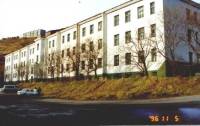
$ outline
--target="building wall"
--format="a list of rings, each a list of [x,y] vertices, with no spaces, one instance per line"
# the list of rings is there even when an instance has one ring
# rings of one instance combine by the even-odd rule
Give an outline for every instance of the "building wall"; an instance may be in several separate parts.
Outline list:
[[[13,69],[12,74],[12,81],[18,81],[19,79],[18,72],[19,68],[18,70],[20,58],[19,55],[19,51],[15,51],[12,55],[13,60],[12,69]]]
[[[38,55],[38,64],[43,64],[39,66],[44,68],[44,73],[43,78],[52,78],[52,77],[49,71],[49,66],[54,65],[55,67],[55,63],[50,65],[49,57],[51,60],[52,54],[61,56],[61,63],[59,69],[54,68],[54,77],[72,77],[75,75],[75,71],[66,71],[66,65],[69,64],[69,57],[67,57],[67,50],[69,47],[71,54],[73,47],[76,47],[76,52],[80,52],[80,74],[86,75],[88,73],[86,71],[81,69],[81,61],[85,61],[85,67],[88,67],[88,62],[83,55],[81,47],[83,44],[89,41],[92,41],[96,48],[99,39],[102,39],[102,49],[100,49],[100,53],[98,58],[102,58],[102,67],[97,70],[98,75],[106,74],[127,73],[132,73],[141,71],[132,62],[138,58],[136,55],[134,59],[132,55],[131,58],[131,64],[127,65],[125,63],[125,54],[128,53],[132,54],[131,50],[136,51],[131,45],[138,42],[138,28],[144,28],[145,38],[149,38],[155,41],[163,41],[163,43],[159,43],[158,47],[163,49],[165,55],[169,53],[166,47],[166,37],[160,38],[160,34],[161,35],[165,36],[166,32],[166,20],[169,16],[163,15],[167,12],[168,6],[171,10],[175,9],[181,11],[173,11],[179,13],[179,17],[183,16],[183,21],[186,17],[186,8],[190,9],[193,15],[194,10],[198,15],[198,19],[200,19],[200,8],[193,6],[182,1],[189,1],[185,0],[132,0],[125,3],[84,20],[79,22],[76,24],[68,27],[61,31],[59,31],[43,39],[41,38],[36,39],[34,43],[27,46],[23,48],[19,51],[17,51],[5,56],[6,57],[5,66],[5,74],[12,74],[11,78],[6,78],[5,81],[10,81],[8,80],[17,81],[18,79],[16,69],[14,69],[14,65],[25,62],[25,64],[31,64],[27,71],[31,71],[31,66],[37,68],[35,65]],[[193,48],[188,45],[187,38],[187,33],[182,30],[178,30],[178,34],[184,34],[185,38],[185,41],[178,45],[175,51],[177,61],[189,63],[189,52],[191,52],[193,56],[193,62],[197,64],[197,54],[200,54],[200,52],[195,52]],[[157,52],[156,55],[156,61],[151,61],[152,59],[151,53],[147,58],[148,71],[158,71],[165,61],[165,58]],[[125,43],[125,34],[127,31],[131,31],[131,43]],[[156,25],[156,37],[149,37],[151,33],[151,27],[152,23]],[[144,16],[138,19],[138,8],[143,6],[143,12]],[[119,54],[119,65],[114,67],[114,56]],[[191,44],[195,49],[199,50],[200,45],[192,39]],[[154,1],[155,13],[150,14],[150,4]],[[119,44],[114,46],[114,36],[118,34],[119,36]],[[125,13],[129,11],[131,21],[125,22]],[[119,24],[114,27],[114,18],[117,14],[119,17]],[[187,26],[195,32],[193,33],[198,32],[194,25]],[[37,78],[34,73],[38,71],[34,70],[33,74],[30,74],[28,78]],[[98,27],[98,23],[102,21],[102,28],[99,32]],[[25,57],[20,57],[20,53],[27,51]],[[76,31],[76,39],[73,39],[74,31]],[[64,70],[62,74],[60,71],[62,64]],[[85,36],[82,35],[83,28],[85,28]],[[91,25],[93,28],[93,33],[90,33]],[[152,49],[156,46],[155,43],[152,43]],[[62,58],[62,51],[64,51],[64,57]],[[94,72],[90,72],[90,75],[94,75]],[[70,38],[68,42],[68,35],[70,35]],[[140,41],[145,44],[144,40]],[[15,56],[19,55],[17,59]],[[39,44],[39,47],[36,46]]]
[[[54,59],[60,54],[61,48],[61,43],[60,39],[61,40],[60,36],[60,32],[58,32],[50,36],[48,36],[46,41],[48,42],[46,42],[47,46],[46,44],[47,48],[47,55],[45,59],[45,61],[46,59],[48,63],[49,61],[48,62],[49,58],[50,57],[51,57],[50,60],[52,59],[52,54],[54,58]],[[54,64],[51,64],[47,63],[47,67],[49,67],[49,65],[53,65],[54,71],[54,77],[56,77],[60,74],[58,73],[56,73],[56,69],[55,65],[56,65],[54,61]],[[49,71],[47,71],[47,74],[48,78],[52,78],[52,77]]]
[[[4,78],[5,77],[4,81],[7,82],[12,80],[12,65],[13,63],[12,58],[12,54],[8,54],[10,55],[6,55],[5,58],[5,68],[4,71],[5,69],[4,76],[5,74]]]
[[[159,18],[161,18],[163,10],[162,9],[163,1],[161,0],[150,0],[152,1],[146,0],[142,0],[144,1],[139,1],[135,3],[118,10],[115,11],[111,11],[111,12],[107,14],[107,49],[107,73],[110,74],[118,73],[131,72],[138,72],[140,71],[138,67],[139,66],[136,66],[133,60],[134,55],[130,58],[132,58],[132,63],[129,65],[125,65],[125,53],[131,52],[132,50],[136,50],[133,46],[132,42],[136,43],[137,43],[137,39],[138,29],[144,27],[145,31],[145,35],[147,38],[150,33],[150,25],[155,24],[156,24],[156,28],[159,28],[159,31],[163,31],[164,28]],[[164,61],[164,58],[158,54],[157,55],[157,61],[155,62],[148,61],[150,71],[154,71],[158,70]],[[132,41],[131,43],[127,44],[125,42],[125,32],[128,32],[126,31],[131,31],[131,35]],[[138,18],[137,8],[143,6],[144,8],[144,17],[140,18]],[[126,11],[130,11],[131,15],[130,22],[125,23],[125,12],[128,12]],[[151,2],[155,2],[155,14],[150,14],[150,4]],[[117,34],[119,35],[119,44],[120,45],[114,46],[114,35],[118,35]],[[119,64],[118,66],[114,66],[114,55],[119,55]],[[114,16],[117,16],[115,15],[119,15],[119,24],[118,26],[114,26]],[[151,57],[149,56],[148,60],[151,60]],[[131,48],[126,48],[129,47]]]
[[[166,12],[167,14],[168,11],[173,12],[179,16],[179,20],[181,21],[183,21],[179,24],[190,23],[185,26],[183,24],[183,27],[179,29],[180,30],[176,32],[179,33],[179,37],[180,36],[184,35],[185,37],[178,45],[175,50],[176,60],[180,61],[181,62],[190,63],[189,52],[191,52],[193,56],[192,62],[197,65],[199,58],[196,56],[200,54],[199,49],[200,51],[200,45],[195,41],[194,37],[196,32],[198,32],[199,32],[199,30],[196,26],[195,24],[191,24],[190,21],[187,21],[186,9],[189,9],[191,18],[193,18],[194,12],[197,12],[197,19],[199,22],[200,16],[200,8],[198,7],[193,6],[184,2],[184,1],[188,1],[186,0],[167,0],[169,1],[164,1],[164,12]],[[188,29],[191,29],[192,31],[192,38],[193,38],[190,43],[188,40]],[[167,20],[168,16],[165,16],[165,20]],[[198,39],[200,36],[200,34],[198,33]],[[166,28],[165,31],[166,33]],[[167,27],[166,25],[165,27]]]
[[[89,65],[89,60],[85,58],[89,56],[84,56],[84,54],[81,49],[81,46],[84,44],[86,44],[86,50],[88,50],[90,41],[92,41],[94,46],[94,55],[98,57],[93,59],[93,62],[98,62],[98,58],[102,58],[102,67],[100,67],[97,69],[97,73],[98,75],[102,75],[103,73],[103,46],[104,48],[103,41],[103,18],[102,14],[99,14],[95,16],[83,21],[79,23],[80,27],[80,47],[81,57],[80,62],[85,61],[85,69],[81,69],[80,67],[80,73],[84,75],[86,75],[88,70],[86,70]],[[98,49],[98,40],[102,39],[102,48],[100,49]],[[102,22],[101,29],[102,30],[98,30],[99,25],[99,22]],[[85,36],[82,35],[83,29],[84,27],[86,30]],[[92,24],[93,26],[93,33],[90,33],[90,28]],[[89,75],[94,75],[94,71],[93,71],[89,73],[91,74]],[[93,69],[90,70],[94,70],[94,67]]]
[[[63,73],[62,71],[60,77],[73,77],[75,75],[75,71],[72,70],[72,58],[69,58],[69,56],[67,56],[67,51],[69,48],[70,52],[71,53],[72,53],[73,47],[77,47],[77,25],[74,25],[70,27],[65,29],[66,30],[61,31],[61,50],[60,50],[62,54],[62,50],[64,53],[64,57],[62,57]],[[69,67],[69,70],[67,70],[67,65],[71,65]],[[75,33],[75,37],[74,35]]]

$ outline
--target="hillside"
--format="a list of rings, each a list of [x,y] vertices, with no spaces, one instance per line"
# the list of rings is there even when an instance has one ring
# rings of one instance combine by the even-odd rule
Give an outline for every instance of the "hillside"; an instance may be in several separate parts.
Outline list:
[[[3,80],[4,70],[4,56],[7,54],[17,50],[33,42],[35,38],[25,38],[11,37],[13,38],[8,38],[0,40],[0,82],[4,81]]]
[[[43,82],[23,83],[19,84],[20,88],[41,88],[42,92],[42,96],[48,98],[56,98],[76,100],[117,100],[138,99],[161,98],[166,97],[182,96],[195,95],[200,95],[200,87],[199,83],[200,81],[200,77],[172,77],[162,78],[152,77],[148,78],[142,77],[129,77],[131,78],[112,79],[90,80],[81,81],[49,82]]]
[[[33,42],[35,38],[22,38],[12,37],[14,38],[9,38],[0,40],[0,55],[3,55],[1,54],[5,55],[21,48]]]

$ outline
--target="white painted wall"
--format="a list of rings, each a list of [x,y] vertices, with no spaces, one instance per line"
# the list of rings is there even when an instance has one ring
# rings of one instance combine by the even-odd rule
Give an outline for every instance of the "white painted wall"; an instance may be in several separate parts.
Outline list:
[[[77,25],[72,25],[74,26],[70,26],[70,27],[65,29],[62,31],[61,32],[61,51],[60,49],[61,53],[64,49],[64,58],[62,59],[62,63],[64,68],[63,77],[73,77],[75,75],[75,71],[72,71],[72,66],[70,66],[70,70],[68,71],[66,70],[67,66],[66,68],[67,64],[73,65],[70,62],[70,58],[67,57],[67,49],[70,49],[70,53],[72,51],[73,47],[76,47],[77,45]],[[76,38],[74,38],[74,32],[76,32]],[[68,42],[68,39],[68,35],[70,35],[70,38]],[[62,73],[60,76],[62,77]],[[63,37],[64,35],[64,39]]]
[[[81,50],[81,45],[88,42],[88,39],[92,41],[93,41],[95,47],[93,48],[97,49],[98,44],[98,40],[101,39],[102,39],[102,46],[104,46],[103,43],[103,30],[104,32],[103,25],[103,16],[104,15],[101,14],[97,15],[93,17],[87,19],[79,23],[80,25],[80,52]],[[103,48],[99,50],[100,52],[98,56],[98,58],[102,58],[102,67],[103,65]],[[103,73],[103,67],[97,69],[97,73],[98,75],[102,75]],[[101,22],[102,22],[102,30],[100,31],[98,31],[98,23]],[[94,25],[94,31],[91,35],[90,32],[90,25]],[[88,61],[87,60],[83,58],[83,54],[81,54],[81,61],[85,61],[85,65],[86,64],[88,64]],[[83,28],[86,28],[86,35],[84,36],[82,36],[82,32]],[[86,71],[81,69],[80,67],[81,72],[80,70],[80,72],[81,74],[86,75]],[[94,72],[91,72],[90,75],[94,75]],[[85,67],[86,69],[87,65]],[[97,52],[96,50],[95,52]],[[86,47],[87,49],[87,46]]]
[[[161,31],[163,31],[163,26],[158,18],[161,18],[162,16],[163,8],[162,10],[163,1],[161,0],[150,0],[152,1],[146,0],[142,0],[144,1],[136,2],[136,3],[123,8],[119,10],[117,10],[107,14],[107,64],[107,73],[110,74],[116,73],[133,72],[137,72],[139,71],[137,67],[132,64],[133,65],[125,65],[124,58],[125,60],[125,53],[129,51],[125,50],[122,51],[122,48],[124,48],[124,46],[129,46],[131,45],[126,45],[125,40],[125,32],[127,31],[131,31],[131,35],[134,42],[137,38],[137,32],[138,28],[144,27],[145,29],[145,33],[147,36],[150,32],[150,25],[152,24],[156,24],[156,27]],[[157,53],[158,57],[156,58],[158,58],[157,62],[154,62],[150,63],[149,68],[150,71],[154,71],[158,70],[164,61],[164,58],[158,54]],[[141,6],[144,6],[144,17],[139,19],[138,20],[137,12],[137,8]],[[127,11],[131,11],[131,21],[127,23],[125,21],[125,12]],[[150,14],[150,4],[151,2],[155,2],[155,14],[151,15]],[[115,34],[119,34],[119,46],[114,46],[114,35],[117,35]],[[119,55],[119,66],[114,66],[114,55]],[[114,26],[114,17],[115,15],[119,15],[119,24],[118,26]]]

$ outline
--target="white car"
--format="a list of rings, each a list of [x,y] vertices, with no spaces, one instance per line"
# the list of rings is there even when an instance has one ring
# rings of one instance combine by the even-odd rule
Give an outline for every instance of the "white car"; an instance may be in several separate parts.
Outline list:
[[[0,92],[17,92],[18,89],[16,85],[4,85],[3,88],[0,88]]]
[[[37,89],[30,89],[24,88],[26,89],[23,89],[19,91],[17,91],[17,95],[21,95],[30,96],[34,96],[39,95],[39,93]]]

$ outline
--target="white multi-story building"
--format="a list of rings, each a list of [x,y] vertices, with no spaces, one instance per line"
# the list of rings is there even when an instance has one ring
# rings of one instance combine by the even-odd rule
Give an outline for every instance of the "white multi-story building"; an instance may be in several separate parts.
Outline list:
[[[44,46],[48,49],[46,49],[46,53],[45,55],[46,55],[45,59],[46,61],[44,62],[47,62],[47,72],[48,78],[60,77],[59,76],[60,74],[58,69],[56,68],[58,68],[56,62],[57,59],[59,54],[60,54],[61,47],[61,43],[60,32],[58,32],[56,33],[51,35],[46,38],[46,46]]]
[[[14,52],[5,56],[5,81],[17,81],[17,75],[15,71],[16,64],[26,62],[35,63],[39,60],[38,64],[41,64],[46,71],[42,78],[64,77],[72,77],[76,75],[75,64],[71,61],[76,54],[78,54],[79,67],[78,72],[83,75],[95,75],[94,69],[95,64],[97,67],[96,75],[107,75],[133,73],[141,73],[141,62],[145,56],[145,60],[146,66],[150,72],[157,73],[161,68],[165,68],[165,74],[173,67],[168,64],[169,59],[179,63],[178,67],[184,64],[181,69],[186,73],[188,68],[184,67],[185,66],[197,66],[200,62],[200,48],[199,35],[200,29],[197,25],[200,18],[200,4],[194,2],[190,0],[131,0],[120,5],[84,20],[79,22],[43,39],[36,39],[34,43],[20,50],[20,53],[24,52],[28,47],[29,52],[23,57],[19,58],[19,51]],[[89,52],[86,50],[94,48],[93,55],[98,52],[98,56],[94,58],[88,58]],[[33,70],[32,74],[29,75],[29,79],[34,78],[40,78],[42,77],[36,77]],[[148,47],[143,47],[144,45],[148,45]],[[197,67],[196,73],[200,67]],[[171,35],[168,34],[171,30]],[[170,45],[171,43],[171,47],[167,47]]]
[[[20,50],[20,63],[19,70],[20,68],[19,73],[20,73],[19,77],[20,75],[19,79],[20,81],[24,81],[28,79],[28,74],[27,76],[28,72],[29,72],[27,67],[28,63],[28,56],[29,58],[28,54],[29,56],[28,51],[28,47],[27,46],[23,48]]]
[[[13,57],[12,59],[12,54],[13,53],[9,54],[5,57],[5,70],[4,75],[6,83],[7,82],[12,81],[12,69],[13,71],[12,67]]]
[[[80,36],[80,58],[80,73],[84,75],[91,74],[89,75],[94,75],[95,70],[95,68],[98,75],[102,75],[103,73],[103,14],[99,14],[82,21],[77,24],[79,24]],[[91,50],[92,54],[90,54],[90,52]]]
[[[75,72],[74,68],[73,63],[75,59],[75,55],[74,56],[73,58],[73,53],[75,54],[77,45],[77,25],[73,25],[69,27],[68,27],[65,29],[61,31],[60,30],[61,36],[61,56],[62,60],[61,67],[61,72],[60,70],[61,75],[59,76],[64,77],[73,77],[75,76]]]
[[[107,19],[106,18],[107,38],[106,37],[107,45],[107,73],[110,74],[125,73],[136,72],[140,72],[140,69],[133,63],[131,62],[138,62],[133,60],[134,56],[131,55],[134,55],[132,51],[136,50],[133,46],[132,42],[137,42],[139,30],[141,28],[145,35],[150,35],[151,33],[151,26],[153,26],[163,33],[164,32],[164,28],[160,21],[162,17],[158,17],[158,15],[163,13],[163,0],[133,0],[131,1],[126,3],[118,6],[105,12]],[[153,61],[149,63],[149,69],[150,71],[154,71],[158,70],[164,61],[164,57],[160,57],[159,60]],[[130,62],[126,61],[128,58],[126,60],[126,57],[130,57]],[[155,35],[151,38],[156,37],[156,32]]]
[[[12,58],[13,62],[12,67],[11,66],[12,72],[12,81],[18,81],[19,79],[19,68],[20,58],[19,54],[20,56],[20,51],[19,50],[14,52],[13,52],[12,56],[13,60]]]

